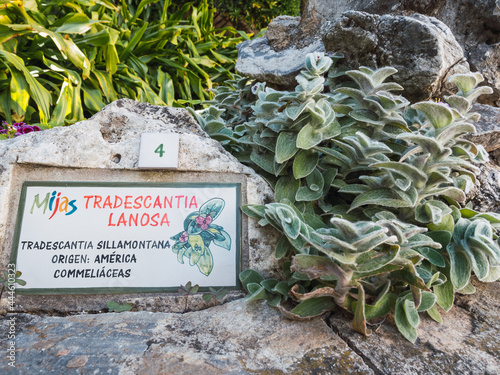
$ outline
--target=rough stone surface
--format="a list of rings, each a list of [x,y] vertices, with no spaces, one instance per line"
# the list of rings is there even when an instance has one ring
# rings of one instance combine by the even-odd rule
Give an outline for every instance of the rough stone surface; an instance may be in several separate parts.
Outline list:
[[[418,329],[419,337],[414,345],[405,340],[397,340],[400,336],[395,326],[385,323],[367,339],[352,331],[348,322],[337,315],[332,316],[330,323],[332,327],[349,345],[356,352],[373,368],[378,369],[377,374],[487,374],[491,375],[500,373],[500,336],[498,332],[500,325],[500,320],[498,316],[500,297],[499,289],[500,281],[490,284],[473,283],[478,289],[478,293],[468,296],[460,296],[455,306],[447,313],[441,311],[444,322],[440,325],[429,318],[422,319]]]
[[[493,94],[480,98],[481,102],[490,104],[500,106],[500,42],[493,44],[489,45],[485,43],[470,48],[468,55],[468,59],[472,70],[481,72],[489,86],[493,88]]]
[[[473,70],[481,72],[485,76],[487,84],[496,90],[492,96],[480,98],[482,103],[492,104],[500,99],[500,92],[498,88],[499,77],[498,60],[498,44],[500,40],[500,2],[496,0],[302,0],[301,26],[315,21],[319,25],[338,19],[342,13],[349,11],[359,11],[381,15],[409,15],[417,13],[427,16],[435,17],[447,25],[465,52],[465,56],[469,58],[469,62]]]
[[[259,80],[264,80],[289,87],[295,85],[293,78],[303,66],[298,64],[294,66],[290,65],[289,60],[303,62],[303,56],[307,51],[302,48],[307,45],[315,45],[314,41],[322,38],[324,34],[322,27],[329,23],[339,22],[345,13],[355,11],[388,17],[414,16],[418,17],[429,16],[442,22],[447,26],[445,39],[449,39],[449,34],[454,35],[453,50],[456,44],[460,45],[467,60],[459,69],[467,69],[467,62],[473,71],[479,71],[485,76],[486,84],[494,89],[494,94],[480,98],[481,103],[499,106],[500,93],[499,84],[500,78],[498,48],[500,41],[500,2],[495,0],[303,0],[301,4],[301,18],[293,20],[283,19],[273,21],[269,26],[269,37],[254,43],[245,43],[240,46],[240,59],[245,60],[244,66],[238,62],[242,67],[241,72]],[[436,35],[407,42],[407,48],[390,48],[398,53],[393,56],[394,62],[403,61],[411,62],[414,58],[420,64],[426,59],[431,59],[435,49],[449,48],[448,42],[435,44]],[[344,53],[364,57],[359,47],[368,52],[368,60],[372,59],[373,48],[378,47],[378,39],[368,38],[361,43],[357,36],[341,33],[336,37],[344,47]],[[398,22],[392,33],[386,34],[387,43],[397,43],[404,44],[412,35],[408,33],[417,26],[413,24],[405,25]],[[443,64],[444,70],[438,85],[451,73],[446,68],[454,65],[456,54],[442,57],[454,57]],[[427,94],[433,91],[440,96],[439,87],[425,87],[429,82],[429,77],[422,81],[420,88]],[[250,57],[257,55],[260,62],[253,69]],[[262,53],[267,50],[271,51],[272,60],[267,61]],[[326,51],[337,52],[339,48],[334,45],[326,47]],[[376,61],[380,66],[390,64],[388,60],[381,59]],[[411,49],[415,45],[421,51],[415,55]],[[443,31],[441,26],[437,26],[439,35]],[[286,69],[280,70],[280,64],[285,64]],[[285,39],[274,37],[287,34]],[[321,42],[316,50],[322,51]],[[414,84],[418,84],[418,80],[414,79]],[[411,64],[404,69],[411,69]],[[434,19],[431,23],[438,25]],[[432,28],[427,31],[433,32]]]
[[[398,16],[388,15],[380,16],[362,12],[351,11],[343,13],[336,21],[324,24],[323,32],[323,42],[327,51],[335,51],[343,53],[345,57],[344,63],[351,68],[357,68],[362,65],[373,67],[394,66],[399,71],[393,76],[394,80],[405,88],[403,95],[412,101],[428,100],[434,96],[446,94],[450,87],[444,87],[448,77],[453,74],[468,72],[468,67],[463,60],[463,52],[450,30],[445,24],[434,18],[420,15],[406,16]]]
[[[379,15],[390,14],[411,14],[418,13],[429,16],[435,17],[447,24],[456,36],[460,43],[466,50],[480,43],[492,44],[500,41],[498,32],[500,28],[500,3],[496,0],[302,0],[301,23],[307,23],[313,20],[320,24],[336,19],[343,13],[350,10],[361,11]]]
[[[500,167],[491,163],[486,163],[478,165],[481,171],[477,177],[476,186],[467,194],[468,201],[472,203],[474,209],[481,212],[495,212],[500,213]]]
[[[272,189],[253,170],[241,164],[216,141],[209,138],[185,110],[173,108],[155,106],[126,99],[121,99],[111,104],[90,119],[68,127],[62,127],[26,135],[0,142],[0,269],[5,269],[9,261],[21,186],[25,180],[38,181],[88,181],[167,182],[212,182],[242,182],[242,203],[264,204],[273,199]],[[269,276],[279,273],[277,265],[271,260],[278,234],[271,229],[261,227],[253,220],[248,220],[244,216],[242,226],[243,235],[242,252],[242,268],[252,267]],[[137,168],[141,133],[175,132],[180,134],[179,167],[177,171],[141,170]],[[55,296],[18,296],[18,306],[21,311],[76,311],[80,310],[99,311],[105,308],[111,297],[99,295],[74,295],[63,298]],[[115,301],[120,303],[133,301],[136,309],[146,308],[151,310],[182,312],[185,305],[176,296],[141,294],[116,296]],[[208,307],[198,295],[189,308],[196,309]],[[238,298],[242,294],[236,291],[230,298]]]
[[[288,47],[293,43],[297,33],[300,21],[300,17],[282,16],[278,16],[272,20],[267,29],[265,35],[269,43],[275,51],[279,51],[284,49]]]
[[[495,151],[500,148],[500,108],[487,105],[477,104],[473,104],[471,111],[481,114],[481,119],[473,124],[476,128],[476,133],[468,135],[466,138],[477,144],[481,144],[490,154],[496,164],[499,164],[496,155]]]
[[[0,320],[1,332],[8,331],[9,317],[17,317],[16,354],[16,368],[9,367],[3,357],[0,363],[0,373],[5,374],[56,374],[65,373],[152,374],[250,374],[258,373],[275,374],[373,374],[372,370],[320,319],[304,322],[294,322],[284,319],[281,314],[262,303],[250,303],[240,300],[206,310],[184,314],[136,312],[70,316],[66,317],[32,316],[25,314],[9,315]],[[0,345],[2,353],[7,352],[7,340],[1,340]]]
[[[269,45],[266,37],[262,37],[240,43],[237,47],[239,52],[236,69],[239,74],[250,77],[256,80],[271,83],[286,88],[291,88],[296,86],[295,76],[304,68],[305,57],[308,53],[325,51],[323,45],[320,39],[316,39],[310,44],[302,48],[291,47],[280,51],[276,51]]]
[[[0,331],[5,332],[11,331],[11,319],[15,317],[15,368],[8,366],[8,357],[0,360],[0,374],[81,374],[85,373],[130,374],[314,374],[486,374],[491,375],[500,373],[500,320],[498,313],[500,306],[500,282],[485,284],[473,281],[478,291],[473,295],[458,296],[452,309],[447,313],[442,312],[444,323],[439,324],[423,316],[418,330],[419,337],[414,345],[406,341],[388,320],[379,327],[372,326],[375,332],[368,338],[353,331],[350,325],[351,316],[336,312],[328,318],[328,326],[322,318],[299,322],[287,320],[276,310],[261,302],[235,301],[208,309],[184,314],[137,312],[74,315],[65,317],[23,314],[8,314],[0,318]],[[0,340],[0,352],[7,357],[11,343],[7,340]]]

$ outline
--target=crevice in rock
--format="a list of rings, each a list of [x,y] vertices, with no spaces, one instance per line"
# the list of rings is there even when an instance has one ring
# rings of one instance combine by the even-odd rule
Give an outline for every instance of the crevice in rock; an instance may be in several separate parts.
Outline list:
[[[349,348],[361,358],[364,363],[373,371],[375,375],[384,375],[384,372],[380,371],[373,361],[369,358],[360,350],[356,346],[349,338],[343,335],[340,329],[329,321],[329,316],[325,317],[325,322],[340,339],[346,343]]]
[[[441,79],[436,89],[437,92],[441,92],[445,86],[447,81],[448,80],[450,71],[460,64],[467,63],[467,59],[464,57],[462,57],[449,66],[444,74],[443,74]]]
[[[147,353],[151,348],[151,346],[155,344],[160,345],[165,343],[165,340],[159,339],[155,339],[154,338],[147,340],[145,343],[147,347],[146,348],[143,352],[143,354]]]

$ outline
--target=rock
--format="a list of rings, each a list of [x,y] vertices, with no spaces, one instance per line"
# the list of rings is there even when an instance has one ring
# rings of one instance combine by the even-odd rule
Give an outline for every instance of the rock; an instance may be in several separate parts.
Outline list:
[[[269,43],[275,51],[279,51],[284,49],[290,46],[293,42],[297,32],[300,21],[300,17],[282,16],[278,16],[272,20],[267,29],[265,35]]]
[[[437,0],[364,0],[360,1],[346,0],[302,0],[300,19],[283,18],[269,24],[269,37],[255,42],[247,42],[240,45],[240,57],[237,64],[242,74],[258,80],[263,80],[289,88],[295,86],[293,78],[301,70],[304,54],[313,50],[338,52],[340,47],[333,43],[324,48],[318,40],[324,38],[324,26],[329,23],[337,23],[353,12],[361,12],[383,17],[413,17],[413,21],[407,24],[393,21],[386,28],[378,29],[381,35],[376,35],[358,15],[357,20],[349,19],[345,30],[337,30],[340,34],[333,36],[331,27],[326,31],[331,33],[328,38],[336,41],[355,63],[381,66],[396,64],[407,73],[400,73],[401,82],[406,82],[411,86],[407,89],[414,98],[447,95],[450,88],[445,81],[452,71],[467,73],[469,64],[474,71],[479,71],[486,79],[485,84],[494,88],[494,94],[478,99],[484,104],[497,105],[500,98],[498,60],[500,37],[500,6],[497,0],[459,0],[455,1]],[[416,74],[412,74],[415,65],[423,65],[421,69],[417,68]],[[358,34],[354,35],[350,27],[357,28]],[[257,66],[253,67],[252,57],[256,58]],[[445,24],[448,28],[443,28],[435,19]],[[379,57],[373,53],[378,46]],[[269,53],[269,62],[263,53]],[[303,49],[308,44],[315,47]],[[289,61],[299,61],[293,66]],[[461,60],[465,56],[470,62]],[[285,69],[278,68],[285,63]],[[456,48],[459,44],[463,52]],[[421,90],[425,95],[418,95]],[[425,22],[423,16],[429,17]],[[363,56],[365,50],[369,55]],[[413,51],[413,43],[417,50]],[[419,25],[417,20],[424,23]],[[384,44],[379,46],[378,41]]]
[[[386,15],[381,17],[363,12],[350,11],[342,14],[340,18],[335,21],[325,24],[323,31],[323,42],[326,50],[344,53],[345,58],[344,63],[351,68],[357,68],[363,65],[371,67],[394,66],[398,71],[393,77],[395,81],[404,87],[403,95],[412,101],[426,100],[447,92],[448,87],[443,87],[448,77],[455,73],[464,73],[468,71],[468,67],[463,63],[463,51],[446,25],[434,18],[420,15],[406,16],[398,16]]]
[[[414,345],[402,338],[394,325],[383,323],[380,328],[368,338],[363,337],[352,330],[347,322],[336,314],[329,319],[333,329],[346,341],[355,352],[362,356],[366,363],[379,370],[378,374],[436,374],[440,373],[461,374],[498,374],[500,370],[500,336],[498,332],[500,321],[498,314],[500,295],[499,290],[500,282],[488,284],[474,283],[478,289],[478,294],[467,296],[461,296],[457,306],[453,307],[448,313],[441,312],[444,323],[440,324],[421,314],[421,322],[418,328],[419,337]]]
[[[437,18],[446,24],[451,30],[461,45],[467,50],[478,43],[485,43],[492,44],[500,41],[498,33],[500,29],[500,6],[497,0],[458,0],[454,1],[440,0],[364,0],[360,1],[348,0],[302,0],[301,24],[305,23],[314,22],[321,25],[329,21],[333,21],[340,17],[342,13],[349,11],[360,11],[380,15],[396,14],[403,15],[408,15],[416,13]]]
[[[500,42],[491,45],[485,44],[479,44],[471,48],[468,53],[468,60],[473,71],[479,71],[483,75],[488,86],[493,87],[493,93],[490,95],[485,95],[479,98],[482,103],[486,103],[492,105],[500,106],[500,58]]]
[[[476,133],[467,135],[466,138],[475,143],[483,146],[487,151],[491,153],[495,163],[498,164],[495,150],[500,149],[500,108],[493,107],[488,105],[477,104],[473,104],[471,111],[479,113],[482,117],[476,122],[473,123],[476,128]]]
[[[273,199],[273,191],[263,179],[224,150],[218,142],[208,137],[185,109],[155,106],[126,99],[121,99],[109,105],[90,119],[68,127],[60,127],[40,132],[28,134],[0,142],[0,269],[7,269],[11,252],[21,188],[24,181],[105,181],[128,182],[242,182],[242,204],[265,204]],[[116,295],[112,297],[104,295],[68,295],[63,297],[51,295],[19,295],[16,302],[17,311],[102,311],[111,299],[118,303],[132,302],[136,310],[145,309],[156,311],[181,312],[185,310],[184,299],[175,294],[128,293]],[[275,244],[279,238],[278,233],[268,227],[261,227],[255,220],[242,217],[241,269],[252,267],[267,276],[279,275],[281,271],[273,257]],[[177,171],[151,170],[139,170],[137,166],[141,133],[165,133],[174,132],[180,135],[179,158],[179,167]],[[202,309],[209,306],[199,294],[192,298],[188,310]],[[242,291],[233,291],[225,301],[241,297]],[[6,301],[2,299],[2,307],[6,307]]]
[[[320,39],[315,39],[311,44],[301,48],[292,47],[279,51],[274,50],[269,44],[267,37],[262,37],[240,43],[237,47],[239,52],[238,59],[235,67],[238,73],[259,81],[277,85],[283,88],[290,89],[296,86],[295,77],[304,67],[305,56],[309,53],[324,51],[323,45]]]
[[[0,340],[0,350],[5,354],[14,347],[15,367],[10,367],[7,359],[0,363],[1,374],[49,373],[67,373],[67,368],[78,368],[80,373],[160,374],[293,374],[418,374],[427,375],[440,373],[469,374],[497,374],[500,370],[500,338],[499,334],[500,282],[485,284],[473,281],[478,291],[474,295],[457,297],[455,305],[449,313],[443,313],[444,324],[440,325],[422,316],[419,328],[419,338],[414,345],[405,340],[393,325],[386,322],[368,338],[353,331],[350,326],[350,318],[335,312],[328,320],[328,324],[321,318],[298,322],[285,319],[280,313],[263,302],[249,302],[239,300],[205,310],[183,314],[140,312],[71,315],[62,317],[13,314],[0,318],[0,331],[8,332],[14,320],[16,335],[14,341]]]
[[[78,367],[82,373],[159,374],[252,374],[256,373],[295,374],[313,373],[322,374],[374,374],[372,370],[320,319],[303,322],[288,321],[263,302],[250,303],[240,300],[206,310],[184,314],[138,312],[116,313],[62,317],[17,315],[16,356],[16,369],[10,368],[4,359],[0,365],[0,371],[4,374],[29,373],[65,373],[67,368]],[[8,340],[0,340],[0,347],[3,353],[7,351]],[[8,319],[3,319],[0,323],[3,332],[7,332]]]
[[[481,171],[477,177],[477,180],[474,188],[467,195],[467,201],[472,203],[473,209],[480,212],[493,212],[500,213],[500,167],[491,163],[478,164]]]

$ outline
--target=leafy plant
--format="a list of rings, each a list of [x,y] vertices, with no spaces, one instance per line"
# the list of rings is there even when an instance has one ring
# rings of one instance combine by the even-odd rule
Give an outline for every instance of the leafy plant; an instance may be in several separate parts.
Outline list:
[[[27,284],[24,280],[20,279],[22,273],[21,271],[17,271],[13,274],[5,269],[0,276],[0,285],[2,286],[0,292],[0,301],[2,296],[5,289],[5,288],[9,288],[10,284],[11,285],[17,284],[23,286]]]
[[[125,311],[129,311],[131,310],[133,306],[129,303],[121,304],[118,303],[113,301],[109,301],[107,304],[108,311],[111,312],[117,312],[117,313]]]
[[[366,322],[394,312],[396,325],[403,336],[412,342],[416,340],[420,313],[425,312],[436,321],[442,321],[437,305],[447,311],[452,307],[455,292],[470,293],[474,291],[470,278],[472,272],[485,283],[500,278],[500,252],[496,233],[500,223],[500,214],[478,213],[465,206],[467,193],[474,184],[479,168],[474,164],[488,159],[486,151],[461,137],[466,133],[476,131],[472,123],[479,115],[470,112],[473,99],[491,89],[477,86],[483,78],[477,73],[452,76],[450,80],[459,87],[457,94],[444,98],[444,102],[422,102],[411,105],[404,97],[396,94],[402,87],[386,80],[397,71],[393,68],[347,70],[336,65],[341,56],[316,53],[307,56],[305,68],[297,78],[298,85],[292,93],[265,88],[265,83],[250,83],[242,78],[225,89],[215,88],[215,95],[221,102],[198,114],[197,118],[230,151],[262,174],[274,188],[276,203],[245,206],[243,211],[262,225],[271,225],[283,234],[276,247],[276,258],[283,260],[283,280],[265,279],[254,270],[243,271],[239,277],[249,294],[248,300],[265,299],[290,318],[301,319],[319,315],[338,306],[353,314],[353,329],[367,335],[371,333]],[[251,94],[256,97],[252,105]]]
[[[225,296],[226,296],[227,292],[228,291],[223,288],[217,289],[210,287],[209,288],[209,292],[204,293],[202,298],[206,303],[210,303],[212,302],[217,303],[218,301],[222,301]]]
[[[251,1],[237,0],[214,0],[213,4],[217,11],[222,14],[236,26],[241,27],[245,30],[250,29],[255,29],[259,30],[267,27],[273,18],[281,15],[300,16],[300,0],[277,1],[275,0],[255,0]],[[200,3],[200,0],[194,0],[195,4]]]
[[[97,112],[105,105],[119,98],[128,98],[159,105],[197,105],[210,97],[209,88],[231,77],[237,55],[236,44],[249,37],[231,28],[215,29],[213,25],[213,9],[203,0],[197,8],[188,3],[176,8],[169,1],[143,0],[134,8],[127,1],[111,2],[107,0],[79,2],[0,0],[0,114],[8,124],[22,121],[47,126],[57,126],[74,123]]]
[[[184,312],[188,311],[187,310],[187,307],[189,296],[197,293],[199,289],[199,285],[198,284],[192,285],[193,284],[189,281],[185,286],[181,285],[178,289],[178,294],[185,297],[185,301]]]

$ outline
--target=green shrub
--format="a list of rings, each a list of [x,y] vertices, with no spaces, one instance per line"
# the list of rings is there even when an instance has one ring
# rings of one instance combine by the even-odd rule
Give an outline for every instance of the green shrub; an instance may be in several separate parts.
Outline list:
[[[300,16],[300,0],[254,0],[250,1],[240,0],[213,0],[213,7],[236,27],[243,27],[244,30],[261,30],[267,27],[270,22],[276,17],[281,15]],[[194,4],[199,4],[201,0],[194,0]],[[176,3],[182,3],[186,0],[184,0]]]
[[[259,30],[267,27],[270,22],[276,17],[281,15],[298,16],[300,15],[299,9],[300,5],[300,0],[283,1],[275,0],[255,0],[251,1],[239,0],[215,0],[214,5],[216,9],[226,15],[237,26],[242,20],[250,27]]]
[[[94,114],[107,104],[119,98],[128,98],[159,105],[197,105],[210,97],[209,89],[218,83],[231,78],[237,54],[236,44],[249,37],[231,28],[216,30],[213,26],[213,9],[203,0],[197,8],[190,3],[179,6],[172,12],[171,1],[143,0],[133,10],[125,0],[113,3],[107,0],[69,1],[40,1],[0,0],[0,115],[9,123],[24,121],[31,124],[38,123],[54,126],[74,123]]]
[[[244,206],[243,211],[262,225],[271,225],[283,234],[276,247],[276,258],[282,260],[285,280],[265,279],[254,270],[245,270],[239,277],[249,294],[248,300],[265,299],[291,318],[300,319],[318,315],[339,306],[353,314],[353,329],[368,335],[367,321],[381,318],[393,310],[398,329],[409,341],[416,341],[419,313],[426,312],[435,320],[442,321],[436,305],[447,311],[452,307],[455,293],[471,293],[475,289],[470,282],[471,274],[487,283],[500,278],[500,251],[496,233],[500,223],[500,214],[478,213],[466,206],[466,194],[474,184],[479,168],[474,164],[488,159],[485,150],[464,139],[462,135],[476,131],[472,123],[479,118],[478,114],[469,112],[474,98],[491,91],[486,87],[475,87],[483,80],[479,73],[452,76],[450,80],[458,86],[458,93],[445,98],[446,103],[422,102],[412,105],[396,92],[403,89],[399,84],[385,81],[397,71],[390,67],[373,70],[365,67],[348,71],[335,65],[342,56],[317,53],[306,56],[305,68],[297,77],[298,85],[293,92],[277,91],[239,77],[224,87],[216,88],[211,107],[199,113],[193,112],[204,129],[242,161],[257,170],[274,188],[276,204]],[[285,307],[287,301],[296,305],[290,310]]]

